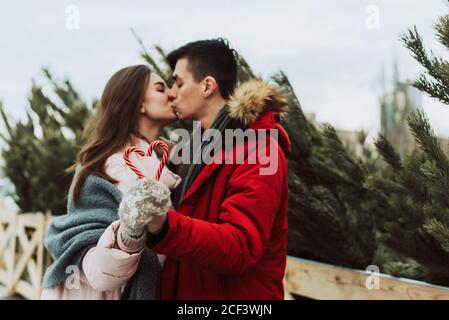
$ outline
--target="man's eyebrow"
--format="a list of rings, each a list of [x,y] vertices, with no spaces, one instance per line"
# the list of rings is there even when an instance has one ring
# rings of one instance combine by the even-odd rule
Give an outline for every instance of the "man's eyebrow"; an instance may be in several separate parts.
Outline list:
[[[173,75],[172,77],[174,81],[181,80],[183,80],[177,75]]]

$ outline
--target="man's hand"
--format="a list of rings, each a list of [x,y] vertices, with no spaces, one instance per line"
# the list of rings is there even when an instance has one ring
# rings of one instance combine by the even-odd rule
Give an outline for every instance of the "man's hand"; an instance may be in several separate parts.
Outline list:
[[[160,232],[167,218],[167,214],[162,214],[164,215],[153,217],[147,224],[147,231],[153,235],[158,235]]]

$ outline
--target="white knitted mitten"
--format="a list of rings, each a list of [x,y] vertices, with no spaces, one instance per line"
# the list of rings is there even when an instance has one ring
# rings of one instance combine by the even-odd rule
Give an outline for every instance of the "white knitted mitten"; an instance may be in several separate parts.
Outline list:
[[[120,228],[120,234],[122,242],[127,248],[137,250],[143,247],[147,236],[146,229],[146,225],[154,217],[166,214],[171,204],[170,197],[170,192],[167,186],[150,178],[144,178],[138,180],[136,184],[131,187],[128,192],[124,194],[121,202],[119,206]]]

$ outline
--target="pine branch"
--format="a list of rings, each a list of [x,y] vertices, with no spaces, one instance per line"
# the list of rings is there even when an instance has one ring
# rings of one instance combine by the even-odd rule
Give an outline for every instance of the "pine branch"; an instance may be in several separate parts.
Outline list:
[[[395,150],[388,140],[384,135],[380,134],[379,135],[378,137],[375,141],[375,145],[377,149],[385,161],[393,168],[399,171],[402,167],[401,160],[399,155]]]
[[[285,90],[294,103],[294,106],[299,108],[300,109],[301,109],[301,105],[294,91],[294,89],[288,78],[286,74],[285,74],[282,70],[277,73],[271,76],[271,80],[272,79],[281,87]],[[303,114],[302,111],[301,114]]]
[[[440,245],[443,250],[449,254],[449,227],[441,222],[437,220],[434,218],[427,220],[425,224],[424,225],[424,230],[434,238]]]
[[[154,47],[156,51],[159,55],[162,60],[166,62],[166,67],[169,67],[168,62],[166,59],[166,55],[167,56],[165,52],[160,46],[156,45]]]
[[[9,135],[11,136],[12,130],[11,126],[4,110],[3,105],[1,100],[0,103],[0,112],[3,122],[4,123]],[[6,141],[8,140],[2,139]],[[3,136],[2,137],[3,139]]]
[[[436,81],[434,85],[422,74],[420,78],[416,83],[422,86],[418,89],[424,88],[426,92],[433,96],[430,90],[433,87],[438,86],[440,88],[449,88],[449,79],[447,76],[447,72],[441,73],[441,70],[447,68],[447,63],[440,58],[434,57],[432,53],[430,58],[424,47],[423,41],[417,30],[416,25],[413,29],[409,29],[407,33],[401,35],[402,42],[404,43],[405,47],[409,49],[412,53],[413,58],[419,62],[426,70],[429,75]],[[437,96],[441,96],[444,98],[448,94],[442,95],[440,92]]]
[[[134,30],[132,27],[130,30],[138,42],[141,48],[140,54],[143,59],[152,66],[153,70],[160,75],[162,75],[164,74],[160,69],[157,63],[156,63],[148,52],[141,39]]]
[[[417,80],[413,82],[412,83],[413,86],[419,90],[426,93],[431,97],[439,100],[440,101],[445,104],[449,104],[449,94],[446,87],[442,85],[437,82],[427,79],[427,77],[423,74],[421,74]]]
[[[440,43],[444,45],[448,50],[449,48],[449,16],[445,14],[445,16],[440,17],[438,21],[435,25],[434,27],[435,31],[435,33]]]
[[[235,51],[234,53],[236,57],[238,66],[239,66],[238,71],[238,79],[239,83],[242,83],[246,81],[251,79],[258,78],[253,71],[245,59],[239,53]]]
[[[412,133],[416,140],[424,151],[430,158],[434,160],[437,166],[441,170],[445,172],[449,172],[449,162],[439,144],[435,134],[429,123],[429,122],[422,110],[420,110],[411,113],[408,118],[407,121]]]

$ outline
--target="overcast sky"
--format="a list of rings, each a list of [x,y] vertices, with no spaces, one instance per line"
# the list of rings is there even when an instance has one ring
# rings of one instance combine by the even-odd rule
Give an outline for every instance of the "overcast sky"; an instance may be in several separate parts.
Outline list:
[[[315,113],[318,121],[326,121],[341,129],[352,130],[366,129],[373,135],[380,129],[378,97],[380,90],[379,78],[383,67],[389,74],[396,56],[402,79],[411,79],[422,70],[399,41],[399,34],[416,24],[424,37],[428,48],[444,52],[433,34],[432,27],[437,17],[449,10],[445,0],[357,0],[323,1],[311,0],[281,1],[125,1],[17,1],[0,3],[0,97],[8,113],[15,117],[21,117],[28,106],[27,100],[32,78],[44,85],[41,68],[47,65],[58,79],[69,78],[85,100],[89,101],[99,96],[108,78],[121,67],[143,62],[138,53],[140,47],[129,30],[132,26],[141,37],[148,48],[157,43],[168,51],[189,41],[220,36],[226,37],[247,59],[256,72],[266,76],[281,69],[286,72],[293,84],[304,110]],[[449,109],[429,98],[423,98],[423,105],[437,133],[442,136],[449,137]],[[73,13],[71,4],[79,11],[79,29],[73,29]]]

